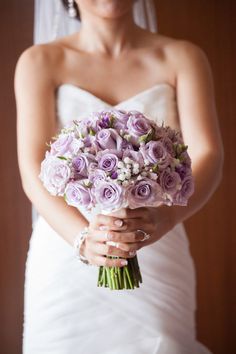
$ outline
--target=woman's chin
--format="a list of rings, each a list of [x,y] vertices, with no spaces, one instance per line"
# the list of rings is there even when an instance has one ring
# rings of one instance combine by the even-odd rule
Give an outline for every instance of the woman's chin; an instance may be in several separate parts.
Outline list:
[[[96,6],[91,7],[92,12],[98,16],[102,18],[109,19],[117,19],[132,11],[132,9],[133,1],[115,0],[108,0],[106,1],[98,1]]]

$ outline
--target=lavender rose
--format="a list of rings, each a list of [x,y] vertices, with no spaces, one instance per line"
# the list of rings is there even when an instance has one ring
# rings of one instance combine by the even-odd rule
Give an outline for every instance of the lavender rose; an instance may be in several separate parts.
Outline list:
[[[173,195],[181,188],[181,179],[178,173],[166,170],[164,170],[160,175],[160,184],[163,189],[164,192],[168,194]]]
[[[70,178],[71,174],[71,170],[69,166],[67,161],[59,159],[58,157],[49,155],[49,153],[46,153],[46,157],[45,158],[41,164],[41,171],[39,177],[42,181],[47,190],[53,195],[57,195],[61,196],[64,194],[65,188]]]
[[[187,151],[184,151],[180,156],[180,158],[183,164],[188,167],[190,168],[191,166],[191,160],[189,155]]]
[[[107,177],[105,171],[97,168],[98,169],[93,170],[89,175],[89,181],[91,181],[91,182],[95,188],[96,187],[100,184],[100,183],[105,181]]]
[[[127,195],[128,203],[130,208],[135,208],[145,206],[157,206],[161,204],[162,202],[162,190],[159,184],[156,182],[152,180],[147,178],[143,178],[142,180],[137,180],[134,184],[134,185],[129,188],[128,187]]]
[[[100,130],[99,123],[100,114],[96,112],[93,112],[90,116],[86,117],[79,121],[77,121],[77,129],[79,136],[85,137],[86,136],[92,131],[95,133],[99,130]]]
[[[170,157],[166,149],[162,143],[161,141],[151,141],[146,144],[147,145],[141,146],[140,150],[142,153],[144,160],[146,160],[152,164],[157,164],[160,171],[164,169],[169,165],[170,161]]]
[[[123,140],[121,136],[117,133],[117,131],[111,128],[107,129],[101,129],[96,135],[96,140],[100,148],[104,149],[115,150],[121,150]]]
[[[137,138],[147,134],[152,128],[150,121],[144,116],[140,113],[139,114],[135,113],[131,115],[130,116],[128,120],[127,125],[127,126],[129,134],[134,137]]]
[[[55,156],[59,156],[70,157],[78,153],[81,148],[82,146],[83,148],[83,142],[78,139],[74,138],[71,134],[69,135],[63,134],[59,136],[55,142],[51,144],[51,149],[50,154]]]
[[[72,166],[74,174],[74,177],[80,179],[87,177],[88,177],[88,169],[89,165],[91,162],[95,162],[95,157],[91,154],[85,153],[81,153],[80,155],[72,160]]]
[[[187,175],[182,182],[182,187],[180,191],[178,191],[174,197],[174,204],[179,205],[186,206],[187,204],[187,202],[190,197],[194,192],[194,183],[193,178],[191,175]]]
[[[103,211],[110,211],[119,209],[124,206],[124,202],[123,191],[122,187],[119,184],[111,182],[102,182],[104,183],[100,183],[97,187],[93,189],[93,193],[95,197],[97,202]]]
[[[164,138],[160,140],[163,145],[168,153],[173,157],[175,156],[175,153],[172,141],[167,137],[164,137]]]
[[[127,129],[127,124],[129,117],[129,113],[123,110],[114,110],[113,113],[115,116],[114,125],[113,123],[114,128],[118,130],[119,131],[123,131],[124,133]]]
[[[123,155],[123,161],[125,157],[129,157],[129,158],[137,163],[138,163],[140,168],[144,166],[144,161],[142,153],[140,151],[136,151],[132,149],[131,149],[127,148],[129,149],[124,150]]]
[[[88,209],[92,207],[92,197],[90,188],[86,187],[83,183],[83,181],[72,181],[70,182],[69,182],[65,190],[65,198],[67,203],[72,206],[77,207],[82,206]]]
[[[192,172],[191,168],[184,164],[180,164],[175,167],[176,172],[180,175],[181,180],[183,180],[186,176],[190,176],[192,173]]]
[[[68,152],[71,144],[73,140],[73,136],[71,135],[60,135],[55,142],[51,144],[51,149],[50,153],[55,156],[62,155]]]
[[[119,161],[118,157],[115,154],[107,152],[110,150],[105,150],[104,153],[100,154],[99,157],[98,164],[99,168],[107,172],[113,172],[117,169],[117,165]]]

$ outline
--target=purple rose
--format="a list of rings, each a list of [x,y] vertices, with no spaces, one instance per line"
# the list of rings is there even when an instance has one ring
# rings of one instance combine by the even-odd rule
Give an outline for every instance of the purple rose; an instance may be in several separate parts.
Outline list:
[[[80,155],[72,160],[72,164],[74,175],[74,177],[79,179],[83,178],[88,177],[88,168],[90,163],[95,162],[95,157],[91,154],[85,153],[81,153]]]
[[[191,175],[187,175],[182,182],[182,186],[180,191],[178,191],[174,197],[174,199],[173,201],[175,205],[179,205],[186,206],[188,200],[194,192],[194,183],[193,178]]]
[[[160,140],[167,152],[173,157],[175,156],[175,153],[172,141],[167,137],[164,137],[164,138]]]
[[[165,129],[165,136],[169,138],[172,142],[173,143],[183,144],[183,140],[180,132],[178,132],[168,126],[168,127],[163,128]]]
[[[147,178],[143,178],[142,180],[136,180],[136,182],[130,187],[129,187],[127,192],[128,204],[130,208],[136,208],[144,206],[157,206],[161,204],[162,202],[162,190],[159,184],[156,182],[152,180]]]
[[[89,175],[89,179],[92,183],[94,187],[97,187],[100,183],[105,181],[107,177],[105,171],[97,168],[98,169],[93,170]]]
[[[144,160],[148,161],[152,164],[158,164],[159,169],[162,170],[166,168],[169,165],[170,161],[170,157],[166,149],[162,143],[161,141],[150,141],[145,145],[140,148],[141,153],[142,152]]]
[[[123,155],[123,159],[122,157],[123,161],[125,157],[129,157],[132,160],[139,164],[140,167],[143,167],[144,165],[144,161],[142,153],[140,151],[136,151],[131,149],[126,149],[125,151],[124,149]]]
[[[122,187],[119,184],[111,182],[103,182],[98,185],[97,188],[94,188],[93,192],[97,202],[101,208],[103,210],[110,211],[119,209],[124,206],[123,205],[124,202],[123,191]]]
[[[192,173],[191,167],[190,169],[187,165],[181,164],[177,165],[175,168],[176,172],[180,175],[181,180],[182,180],[187,176],[191,175]]]
[[[65,198],[67,203],[72,206],[77,207],[82,206],[88,209],[92,207],[92,197],[90,188],[86,187],[83,183],[83,181],[72,181],[70,182],[69,182],[65,190]]]
[[[98,165],[97,161],[93,161],[92,163],[91,161],[88,167],[88,172],[89,174],[94,172],[98,167]]]
[[[104,149],[115,150],[121,150],[123,140],[122,138],[115,129],[110,128],[108,129],[101,129],[96,135],[96,140],[100,148]]]
[[[109,110],[107,111],[102,111],[100,112],[99,123],[98,123],[100,128],[102,129],[111,128],[113,124],[113,120],[114,118],[113,114],[113,110]]]
[[[101,154],[99,156],[98,165],[100,169],[104,170],[107,172],[113,172],[116,170],[119,160],[117,156],[115,154],[107,152],[110,150],[106,150]]]
[[[143,154],[144,159],[147,160],[153,164],[155,164],[161,159],[166,159],[167,153],[166,149],[160,141],[150,141],[145,145],[140,148],[140,149]]]
[[[52,144],[51,145],[51,149],[50,154],[55,156],[59,156],[70,157],[76,155],[79,151],[83,145],[83,143],[80,139],[76,139],[76,138],[69,134],[63,134],[58,137],[56,141]]]
[[[99,124],[99,119],[100,115],[98,113],[94,112],[89,116],[84,118],[79,121],[78,122],[77,129],[78,133],[84,137],[86,136],[92,131],[95,133],[100,129]]]
[[[183,151],[185,152],[181,153],[180,158],[183,164],[190,168],[191,166],[191,160],[189,155],[187,151]]]
[[[127,124],[129,117],[129,113],[123,110],[114,110],[113,112],[115,116],[114,124],[113,125],[115,129],[119,131],[121,130],[125,132],[127,129]]]
[[[155,125],[154,127],[155,133],[155,139],[161,139],[165,137],[166,135],[166,131],[164,127],[163,126],[159,126]]]
[[[176,172],[175,172],[164,170],[160,175],[160,184],[164,192],[168,194],[173,195],[180,189],[181,185],[181,179],[178,173]]]
[[[39,176],[47,190],[53,195],[56,196],[56,195],[61,196],[64,194],[65,188],[70,178],[71,174],[71,170],[69,166],[68,167],[68,162],[64,160],[62,160],[55,156],[51,156],[48,152],[45,158],[41,164],[41,171]]]
[[[129,134],[134,137],[137,138],[147,134],[152,128],[150,121],[143,115],[140,113],[136,113],[131,115],[130,116],[128,120],[127,125],[127,126]]]
[[[71,135],[62,135],[57,138],[57,140],[52,144],[51,145],[51,149],[50,153],[55,156],[61,155],[61,156],[65,154],[69,151],[70,147],[71,144],[73,140],[73,136]]]

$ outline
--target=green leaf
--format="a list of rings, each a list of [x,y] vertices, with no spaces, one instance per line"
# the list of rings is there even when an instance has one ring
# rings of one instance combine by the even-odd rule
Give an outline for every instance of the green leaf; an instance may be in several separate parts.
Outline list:
[[[113,115],[111,115],[110,120],[110,128],[112,128],[114,124],[116,117]]]
[[[146,143],[152,140],[154,135],[154,133],[153,129],[150,129],[147,134],[140,136],[138,140],[139,140],[139,143],[145,142]]]
[[[154,165],[152,168],[153,172],[155,172],[155,173],[159,171],[159,169],[158,164]]]
[[[92,186],[92,182],[88,181],[85,181],[83,182],[84,186],[88,188]]]
[[[89,131],[89,135],[95,136],[96,134],[96,133],[90,126]]]

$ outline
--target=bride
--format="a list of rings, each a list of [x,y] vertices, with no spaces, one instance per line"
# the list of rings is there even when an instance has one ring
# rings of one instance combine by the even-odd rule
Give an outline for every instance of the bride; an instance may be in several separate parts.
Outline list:
[[[18,61],[15,74],[15,91],[17,107],[17,131],[19,164],[24,191],[39,213],[31,238],[26,266],[23,346],[24,354],[95,354],[177,354],[210,353],[207,348],[196,340],[195,317],[196,306],[195,291],[195,271],[183,222],[197,211],[206,203],[217,187],[221,179],[223,159],[223,151],[216,113],[212,75],[208,60],[202,50],[188,41],[175,39],[151,32],[136,25],[133,18],[132,10],[134,0],[78,0],[68,2],[71,15],[79,10],[81,30],[43,44],[34,45],[23,52]],[[139,110],[158,123],[162,122],[181,131],[185,142],[189,147],[195,181],[195,192],[187,207],[174,207],[142,208],[134,210],[123,209],[110,215],[90,215],[67,205],[61,198],[50,196],[43,186],[38,176],[47,145],[60,127],[81,116],[103,108],[112,109]],[[74,239],[88,225],[88,234],[80,249],[81,255],[92,265],[124,266],[125,260],[137,252],[144,283],[136,290],[113,291],[96,287],[97,267],[86,265],[73,256]],[[144,241],[143,236],[136,232],[139,228],[152,236]],[[117,255],[122,259],[108,259],[105,255]],[[107,239],[114,241],[113,246],[106,243]]]

